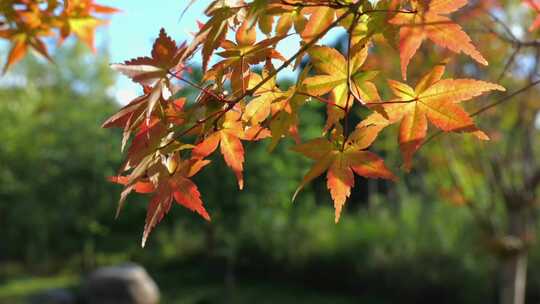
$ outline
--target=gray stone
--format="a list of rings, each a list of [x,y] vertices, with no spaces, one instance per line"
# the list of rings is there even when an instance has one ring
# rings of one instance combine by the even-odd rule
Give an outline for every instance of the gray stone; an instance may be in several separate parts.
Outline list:
[[[156,284],[143,267],[133,264],[127,264],[118,266],[100,268],[90,274],[81,289],[81,299],[84,304],[158,304],[160,296],[159,290]]]
[[[50,289],[52,290],[47,290],[31,297],[29,303],[34,304],[76,304],[76,298],[70,291],[63,289]]]

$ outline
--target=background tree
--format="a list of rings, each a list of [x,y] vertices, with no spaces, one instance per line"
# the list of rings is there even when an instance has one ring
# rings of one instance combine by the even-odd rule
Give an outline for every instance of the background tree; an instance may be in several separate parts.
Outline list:
[[[500,259],[500,303],[524,303],[527,271],[527,253],[535,235],[533,226],[537,216],[538,178],[539,174],[538,161],[538,134],[537,121],[539,105],[535,97],[538,93],[535,87],[538,83],[538,47],[535,42],[537,33],[526,31],[528,23],[523,25],[523,33],[519,38],[509,28],[520,23],[530,11],[523,11],[518,2],[506,2],[503,11],[486,10],[485,2],[479,1],[470,7],[460,19],[465,26],[469,16],[476,8],[485,14],[476,15],[475,26],[479,22],[493,37],[492,42],[483,48],[485,56],[494,63],[489,69],[481,70],[468,66],[461,61],[456,62],[452,69],[456,75],[472,75],[490,79],[496,79],[518,96],[508,104],[509,98],[489,102],[475,111],[474,115],[482,114],[482,124],[491,130],[493,140],[490,144],[472,145],[467,142],[445,141],[438,147],[432,146],[425,152],[435,156],[428,157],[428,167],[433,167],[436,179],[421,186],[421,193],[428,193],[427,187],[439,187],[448,200],[460,205],[466,205],[476,219],[478,226],[485,234],[484,243],[489,244],[490,252]],[[486,39],[482,32],[475,35],[476,40]],[[533,9],[536,4],[531,1],[526,1]],[[505,60],[496,60],[502,56]],[[448,181],[441,185],[442,180]],[[533,25],[529,30],[535,30]]]
[[[86,128],[104,118],[107,112],[112,111],[117,107],[106,92],[113,82],[108,69],[107,56],[103,55],[100,61],[83,69],[78,68],[81,61],[94,62],[94,58],[85,52],[81,46],[65,48],[55,56],[63,68],[55,68],[32,59],[27,61],[4,81],[13,85],[0,88],[1,108],[0,120],[4,126],[12,126],[4,129],[1,135],[0,157],[2,161],[0,181],[4,185],[1,192],[0,218],[5,228],[5,236],[0,246],[5,257],[23,257],[30,264],[39,265],[42,259],[60,260],[64,257],[86,250],[92,250],[96,238],[110,230],[111,221],[101,221],[104,215],[110,219],[108,195],[112,188],[99,181],[112,173],[111,167],[118,164],[119,159],[114,152],[119,148],[108,140],[112,136],[96,128]],[[66,239],[81,239],[85,242],[65,242]],[[14,244],[27,244],[24,246],[14,246]],[[78,204],[81,200],[87,204]]]

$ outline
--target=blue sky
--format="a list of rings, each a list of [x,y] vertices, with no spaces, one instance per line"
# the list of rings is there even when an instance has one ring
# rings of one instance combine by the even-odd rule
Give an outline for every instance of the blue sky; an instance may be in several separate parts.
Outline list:
[[[196,31],[197,27],[196,22],[198,18],[204,18],[203,10],[209,2],[208,0],[197,1],[184,16],[180,22],[181,13],[189,1],[185,0],[157,0],[153,1],[133,0],[96,0],[97,3],[114,7],[123,11],[108,18],[112,21],[108,26],[100,27],[97,32],[96,43],[99,49],[107,48],[110,55],[111,63],[121,62],[136,57],[149,55],[154,41],[162,27],[178,42],[190,39],[190,32]],[[140,93],[140,88],[125,77],[118,75],[115,87],[110,90],[111,95],[115,96],[119,102],[123,104],[128,102]],[[6,41],[0,39],[0,63],[4,63],[9,45]],[[13,79],[9,77],[0,77],[0,83],[10,83]],[[54,42],[49,49],[54,50]]]
[[[153,1],[131,0],[97,0],[98,3],[115,7],[123,11],[112,16],[110,25],[100,31],[99,39],[104,42],[109,46],[111,56],[113,61],[122,61],[130,58],[148,54],[154,40],[162,27],[177,41],[189,39],[189,33],[197,29],[196,22],[198,17],[203,17],[204,4],[209,1],[197,1],[184,16],[180,22],[180,16],[182,11],[189,1],[185,0],[157,0]]]
[[[134,0],[100,0],[96,3],[113,6],[123,11],[111,17],[111,23],[99,31],[97,38],[97,43],[108,47],[112,62],[121,62],[135,57],[149,55],[152,47],[153,42],[162,26],[177,42],[190,39],[190,33],[197,29],[196,21],[203,16],[204,7],[209,1],[197,1],[184,16],[180,22],[180,14],[189,1],[185,0],[156,0],[152,1]],[[118,82],[112,93],[116,96],[119,102],[125,103],[138,94],[139,88],[128,79],[122,76],[118,76]]]
[[[112,62],[121,62],[135,57],[149,55],[154,41],[158,34],[161,27],[165,28],[168,34],[178,42],[191,39],[190,33],[197,30],[196,20],[204,21],[204,8],[211,2],[207,0],[199,0],[194,3],[180,21],[181,13],[189,2],[188,0],[157,0],[153,1],[131,0],[98,0],[97,3],[112,6],[122,10],[119,14],[112,16],[110,25],[99,30],[97,42],[103,45],[109,49]],[[116,96],[120,103],[126,103],[139,94],[139,88],[124,76],[118,76],[118,82],[112,93]],[[287,38],[287,40],[281,43],[278,49],[285,57],[291,56],[299,42],[297,38]],[[335,40],[338,34],[330,32],[326,41]],[[284,72],[288,77],[293,76],[292,72]]]
[[[106,48],[109,52],[111,63],[117,63],[137,57],[150,55],[152,45],[162,26],[172,38],[179,42],[192,40],[192,33],[197,30],[197,20],[205,21],[204,10],[211,0],[199,0],[194,3],[180,21],[181,14],[190,0],[156,0],[152,1],[134,0],[96,0],[97,3],[114,7],[123,11],[108,18],[112,21],[108,26],[100,27],[97,33],[96,44],[100,49]],[[118,75],[116,84],[110,91],[111,95],[115,96],[119,103],[124,104],[140,94],[140,87],[124,76]],[[278,49],[285,57],[290,57],[299,46],[299,38],[292,36],[279,44]],[[333,30],[320,42],[327,43],[335,40],[339,35],[339,30]],[[292,71],[284,70],[282,77],[294,77]],[[0,40],[0,50],[5,50],[8,44]],[[200,60],[197,55],[194,60]],[[259,39],[263,34],[259,33]]]

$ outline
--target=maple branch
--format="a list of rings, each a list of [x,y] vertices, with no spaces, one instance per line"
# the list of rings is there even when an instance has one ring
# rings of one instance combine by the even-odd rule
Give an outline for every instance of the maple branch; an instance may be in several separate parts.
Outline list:
[[[418,100],[418,98],[413,98],[415,99],[405,100],[398,100],[388,101],[376,102],[372,102],[364,103],[363,105],[367,106],[371,106],[389,104],[402,104],[414,102]]]
[[[540,84],[540,80],[536,80],[538,81],[533,82],[522,88],[498,100],[494,102],[479,109],[471,114],[471,118],[472,117],[479,115],[484,112],[498,105],[503,103],[520,94],[525,92],[531,88],[539,84]]]
[[[513,63],[518,53],[520,52],[521,48],[519,45],[514,51],[507,61],[503,69],[503,70],[497,79],[497,82],[500,82],[508,70],[509,70]]]
[[[502,41],[513,45],[514,47],[519,48],[527,47],[534,48],[540,48],[540,40],[535,40],[523,41],[517,38],[511,31],[506,24],[499,19],[495,16],[491,16],[495,22],[502,25],[505,31],[510,37],[508,37],[498,32],[492,28],[488,26],[484,25],[488,31],[494,35]]]
[[[344,134],[346,137],[342,145],[342,149],[343,151],[348,138],[349,132],[349,117],[350,111],[349,104],[351,97],[351,50],[353,31],[357,21],[358,21],[359,15],[355,13],[353,20],[347,31],[348,35],[347,46],[347,62],[346,66],[347,70],[347,98],[345,107],[344,128]]]
[[[540,47],[540,40],[522,41],[518,41],[520,40],[512,42],[517,46],[522,47],[531,47],[536,48]]]
[[[201,91],[215,98],[219,101],[224,103],[228,103],[231,102],[227,100],[221,96],[217,95],[216,93],[201,86],[189,80],[177,75],[176,74],[169,71],[168,74],[174,77],[179,80],[184,82]]]
[[[242,54],[240,58],[241,62],[241,74],[242,88],[242,92],[243,94],[246,90],[246,87],[244,75],[244,71],[245,65],[244,57]],[[250,73],[249,68],[248,66],[248,73]]]
[[[415,14],[419,12],[416,10],[408,11],[410,10],[386,10],[378,9],[374,9],[372,10],[367,10],[362,12],[362,14],[377,13],[394,13],[411,14]]]
[[[206,117],[202,119],[197,120],[195,124],[189,128],[185,130],[177,136],[175,137],[181,137],[196,129],[196,128],[205,123],[215,116],[225,112],[225,109],[221,109],[223,110],[216,111],[210,114]],[[165,145],[158,148],[157,150],[159,150],[163,149],[173,143],[176,140],[172,140],[166,144]]]
[[[337,3],[333,4],[329,2],[327,3],[305,3],[301,2],[297,3],[292,3],[285,0],[281,0],[282,4],[294,7],[298,7],[302,8],[307,7],[328,7],[336,9],[339,9],[349,7],[349,5],[345,4],[341,4]]]
[[[518,41],[518,39],[512,32],[508,25],[495,15],[488,11],[485,11],[490,17],[493,21],[502,26],[505,31],[513,41]]]
[[[296,94],[297,94],[313,98],[323,103],[327,104],[331,106],[334,106],[339,109],[345,112],[346,112],[346,109],[343,107],[334,103],[335,102],[330,101],[319,96],[314,95],[304,92],[296,92]]]

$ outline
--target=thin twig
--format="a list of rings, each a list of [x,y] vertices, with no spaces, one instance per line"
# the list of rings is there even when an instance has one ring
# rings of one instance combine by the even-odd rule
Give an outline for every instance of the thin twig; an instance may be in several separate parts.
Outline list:
[[[343,107],[333,102],[323,98],[319,96],[314,95],[304,92],[296,92],[296,94],[305,96],[313,98],[321,102],[331,106],[334,106],[339,109],[345,112],[346,112],[346,109]]]
[[[349,133],[349,116],[350,112],[349,105],[351,97],[351,87],[352,89],[351,82],[351,61],[352,59],[351,54],[351,50],[353,31],[356,24],[360,15],[355,14],[351,23],[347,31],[348,35],[347,46],[347,61],[346,65],[347,71],[347,98],[345,107],[344,124],[344,134],[346,137],[342,144],[342,151],[345,147],[345,144],[347,141]]]
[[[187,79],[177,75],[175,73],[169,72],[168,74],[174,77],[179,80],[184,82],[208,95],[212,96],[213,97],[219,101],[225,103],[229,103],[231,102],[227,100],[221,96],[220,96],[209,90]]]
[[[500,82],[506,73],[513,63],[518,53],[520,52],[521,48],[520,46],[517,46],[514,51],[509,58],[506,63],[503,69],[503,70],[497,79],[497,82]]]

